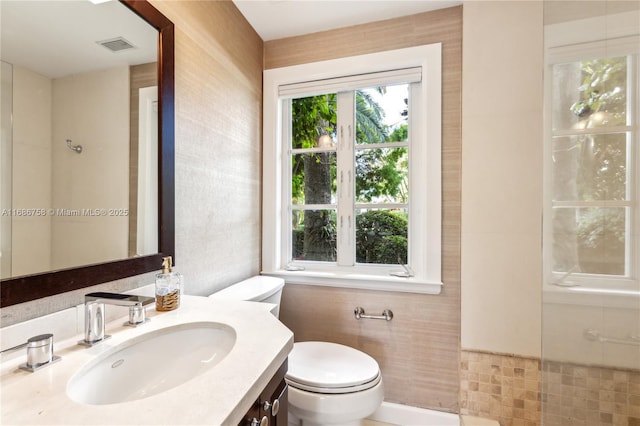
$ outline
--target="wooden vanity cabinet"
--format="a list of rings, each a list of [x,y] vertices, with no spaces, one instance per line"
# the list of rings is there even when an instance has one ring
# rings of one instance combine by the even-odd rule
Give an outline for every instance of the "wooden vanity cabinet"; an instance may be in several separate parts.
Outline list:
[[[286,359],[274,376],[260,394],[258,398],[240,422],[238,426],[287,426],[288,418],[288,387],[285,381],[285,375],[287,371],[287,362]]]

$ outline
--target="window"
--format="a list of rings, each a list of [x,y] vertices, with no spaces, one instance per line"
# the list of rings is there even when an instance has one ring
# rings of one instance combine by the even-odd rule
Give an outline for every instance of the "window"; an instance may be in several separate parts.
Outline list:
[[[637,278],[639,261],[638,212],[638,117],[639,63],[637,40],[623,37],[605,42],[591,42],[549,49],[548,75],[550,98],[547,119],[546,163],[549,180],[546,190],[549,202],[546,214],[545,262],[551,284],[580,290],[596,287],[601,289],[620,290],[631,288]]]
[[[430,45],[264,71],[264,93],[263,273],[284,276],[287,282],[430,293],[440,293],[441,195],[440,45]]]
[[[378,264],[395,265],[407,263],[409,219],[408,215],[409,115],[409,83],[318,95],[284,100],[283,126],[289,131],[283,133],[290,153],[291,173],[287,180],[291,182],[291,202],[287,207],[292,225],[290,264],[302,265],[303,261],[330,262],[343,266],[352,266],[356,264]]]

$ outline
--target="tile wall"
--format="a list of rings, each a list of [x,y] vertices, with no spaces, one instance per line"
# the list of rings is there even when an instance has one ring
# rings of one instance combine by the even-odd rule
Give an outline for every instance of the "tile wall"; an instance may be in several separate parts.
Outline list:
[[[461,350],[461,373],[460,400],[461,414],[473,415],[498,420],[502,426],[590,426],[603,425],[626,426],[640,426],[640,369],[624,369],[551,361],[545,361],[541,363],[539,359],[522,357],[515,355]]]
[[[461,375],[460,398],[461,414],[466,414],[498,420],[502,426],[535,426],[540,424],[541,402],[540,384],[541,380],[540,359],[527,358],[509,354],[499,354],[461,350]]]
[[[544,361],[542,369],[543,422],[545,426],[609,425],[632,426],[640,426],[640,370],[610,368],[549,361]]]

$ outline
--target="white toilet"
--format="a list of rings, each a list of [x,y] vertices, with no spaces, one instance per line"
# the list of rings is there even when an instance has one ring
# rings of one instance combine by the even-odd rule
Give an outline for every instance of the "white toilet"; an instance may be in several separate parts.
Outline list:
[[[289,386],[289,424],[308,426],[335,425],[360,425],[360,421],[373,413],[383,401],[383,384],[378,364],[372,357],[351,347],[329,342],[297,342],[289,355],[286,381]],[[256,276],[214,293],[210,297],[264,302],[276,304],[274,315],[278,316],[280,302],[284,280],[274,277]]]

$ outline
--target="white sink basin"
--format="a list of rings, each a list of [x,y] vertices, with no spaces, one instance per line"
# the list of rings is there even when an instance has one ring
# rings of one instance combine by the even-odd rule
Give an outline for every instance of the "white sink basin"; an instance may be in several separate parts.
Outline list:
[[[99,356],[85,366],[72,376],[67,385],[67,394],[74,401],[87,404],[111,404],[147,398],[180,385],[210,369],[220,362],[232,349],[236,341],[236,333],[229,325],[213,322],[199,322],[176,325],[153,331],[128,340]],[[109,345],[108,341],[101,344]]]

